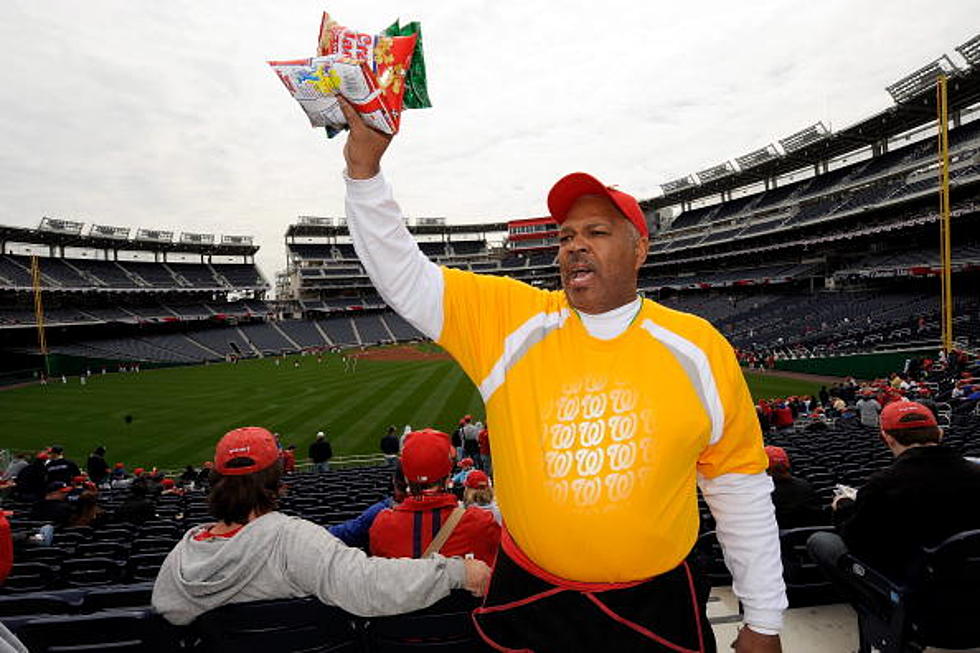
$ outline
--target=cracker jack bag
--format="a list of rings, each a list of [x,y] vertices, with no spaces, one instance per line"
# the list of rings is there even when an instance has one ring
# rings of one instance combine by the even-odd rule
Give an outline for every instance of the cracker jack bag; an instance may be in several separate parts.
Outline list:
[[[384,102],[374,76],[365,62],[333,55],[299,60],[269,62],[276,74],[306,113],[313,127],[325,127],[328,137],[332,137],[348,126],[337,100],[338,93],[344,96],[364,118],[365,122],[374,128],[389,134],[397,133],[398,122]]]

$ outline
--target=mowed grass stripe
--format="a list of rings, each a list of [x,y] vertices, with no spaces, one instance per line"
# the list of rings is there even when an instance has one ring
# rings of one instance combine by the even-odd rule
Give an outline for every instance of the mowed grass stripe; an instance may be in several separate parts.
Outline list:
[[[328,355],[320,365],[313,356],[288,358],[277,367],[271,358],[228,364],[148,370],[138,374],[95,374],[84,388],[75,377],[67,386],[59,383],[0,391],[0,414],[4,415],[0,448],[37,449],[57,442],[67,447],[70,457],[81,463],[95,445],[106,444],[111,461],[124,460],[130,467],[155,465],[173,469],[210,459],[216,439],[229,428],[250,424],[267,426],[298,446],[301,459],[317,430],[324,428],[338,436],[334,442],[337,453],[376,453],[379,438],[389,424],[451,429],[462,414],[470,413],[480,420],[486,416],[478,392],[456,363],[449,360],[411,361],[359,361],[356,373],[346,375],[339,355]],[[819,383],[747,373],[746,377],[755,398],[818,393]],[[124,418],[129,414],[133,420],[128,426]]]

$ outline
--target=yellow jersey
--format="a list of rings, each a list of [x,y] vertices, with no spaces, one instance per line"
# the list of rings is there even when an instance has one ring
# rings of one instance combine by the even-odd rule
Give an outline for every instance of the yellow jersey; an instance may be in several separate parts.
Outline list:
[[[699,522],[696,497],[697,473],[711,479],[725,473],[757,474],[768,467],[753,401],[731,346],[706,320],[646,300],[625,332],[610,341],[592,337],[562,291],[544,291],[515,280],[444,268],[443,326],[439,341],[479,388],[486,406],[497,498],[508,532],[530,559],[545,570],[566,579],[590,582],[624,582],[655,576],[680,564],[695,543]]]

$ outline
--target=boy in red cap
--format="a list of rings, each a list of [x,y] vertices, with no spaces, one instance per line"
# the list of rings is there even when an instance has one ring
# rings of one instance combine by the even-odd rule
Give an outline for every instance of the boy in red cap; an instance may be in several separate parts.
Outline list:
[[[793,476],[790,472],[791,465],[789,457],[784,448],[770,445],[764,448],[769,461],[768,473],[773,480],[774,487],[772,498],[776,513],[777,522],[781,529],[795,528],[826,523],[820,504],[819,497],[811,485],[803,479]]]
[[[921,554],[922,547],[934,546],[958,532],[980,528],[980,467],[941,444],[942,432],[932,412],[921,404],[909,401],[897,401],[888,404],[881,412],[880,438],[896,459],[890,467],[874,474],[858,492],[855,500],[841,499],[836,501],[835,519],[840,536],[830,533],[819,533],[810,538],[808,549],[832,579],[845,587],[852,581],[838,571],[837,562],[848,550],[870,567],[901,584]]]
[[[281,462],[277,445],[270,431],[259,427],[244,427],[228,432],[217,444],[209,498],[211,512],[219,521],[190,529],[164,561],[154,586],[151,605],[171,623],[185,625],[203,613],[229,603],[314,595],[322,602],[364,617],[396,614],[426,607],[460,587],[482,594],[490,570],[481,561],[450,559],[439,555],[427,560],[391,560],[367,557],[361,550],[347,547],[320,526],[300,518],[287,516],[275,510],[282,485]]]
[[[409,495],[399,504],[378,514],[370,530],[370,549],[372,554],[387,557],[403,557],[420,558],[436,551],[448,556],[472,556],[493,565],[500,537],[500,527],[490,513],[476,508],[462,508],[454,495],[448,491],[448,482],[452,467],[452,447],[450,438],[447,434],[430,429],[410,433],[406,438],[401,459],[403,472],[408,484]]]
[[[466,507],[474,507],[488,511],[493,515],[496,522],[502,525],[502,518],[498,507],[494,499],[493,490],[488,475],[480,470],[473,470],[467,477],[464,484],[463,503]]]

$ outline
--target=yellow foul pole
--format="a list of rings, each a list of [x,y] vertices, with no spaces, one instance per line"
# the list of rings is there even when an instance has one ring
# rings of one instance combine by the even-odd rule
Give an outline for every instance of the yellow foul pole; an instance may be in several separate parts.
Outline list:
[[[31,255],[31,267],[32,283],[34,295],[34,307],[39,349],[44,361],[44,370],[46,375],[50,374],[49,362],[44,323],[44,312],[42,294],[42,280],[37,255]]]
[[[952,316],[953,308],[951,284],[951,249],[950,226],[951,220],[949,178],[947,81],[946,75],[940,75],[937,79],[937,99],[938,147],[940,182],[940,260],[942,267],[941,276],[941,327],[942,347],[948,354],[953,348],[953,337]]]

